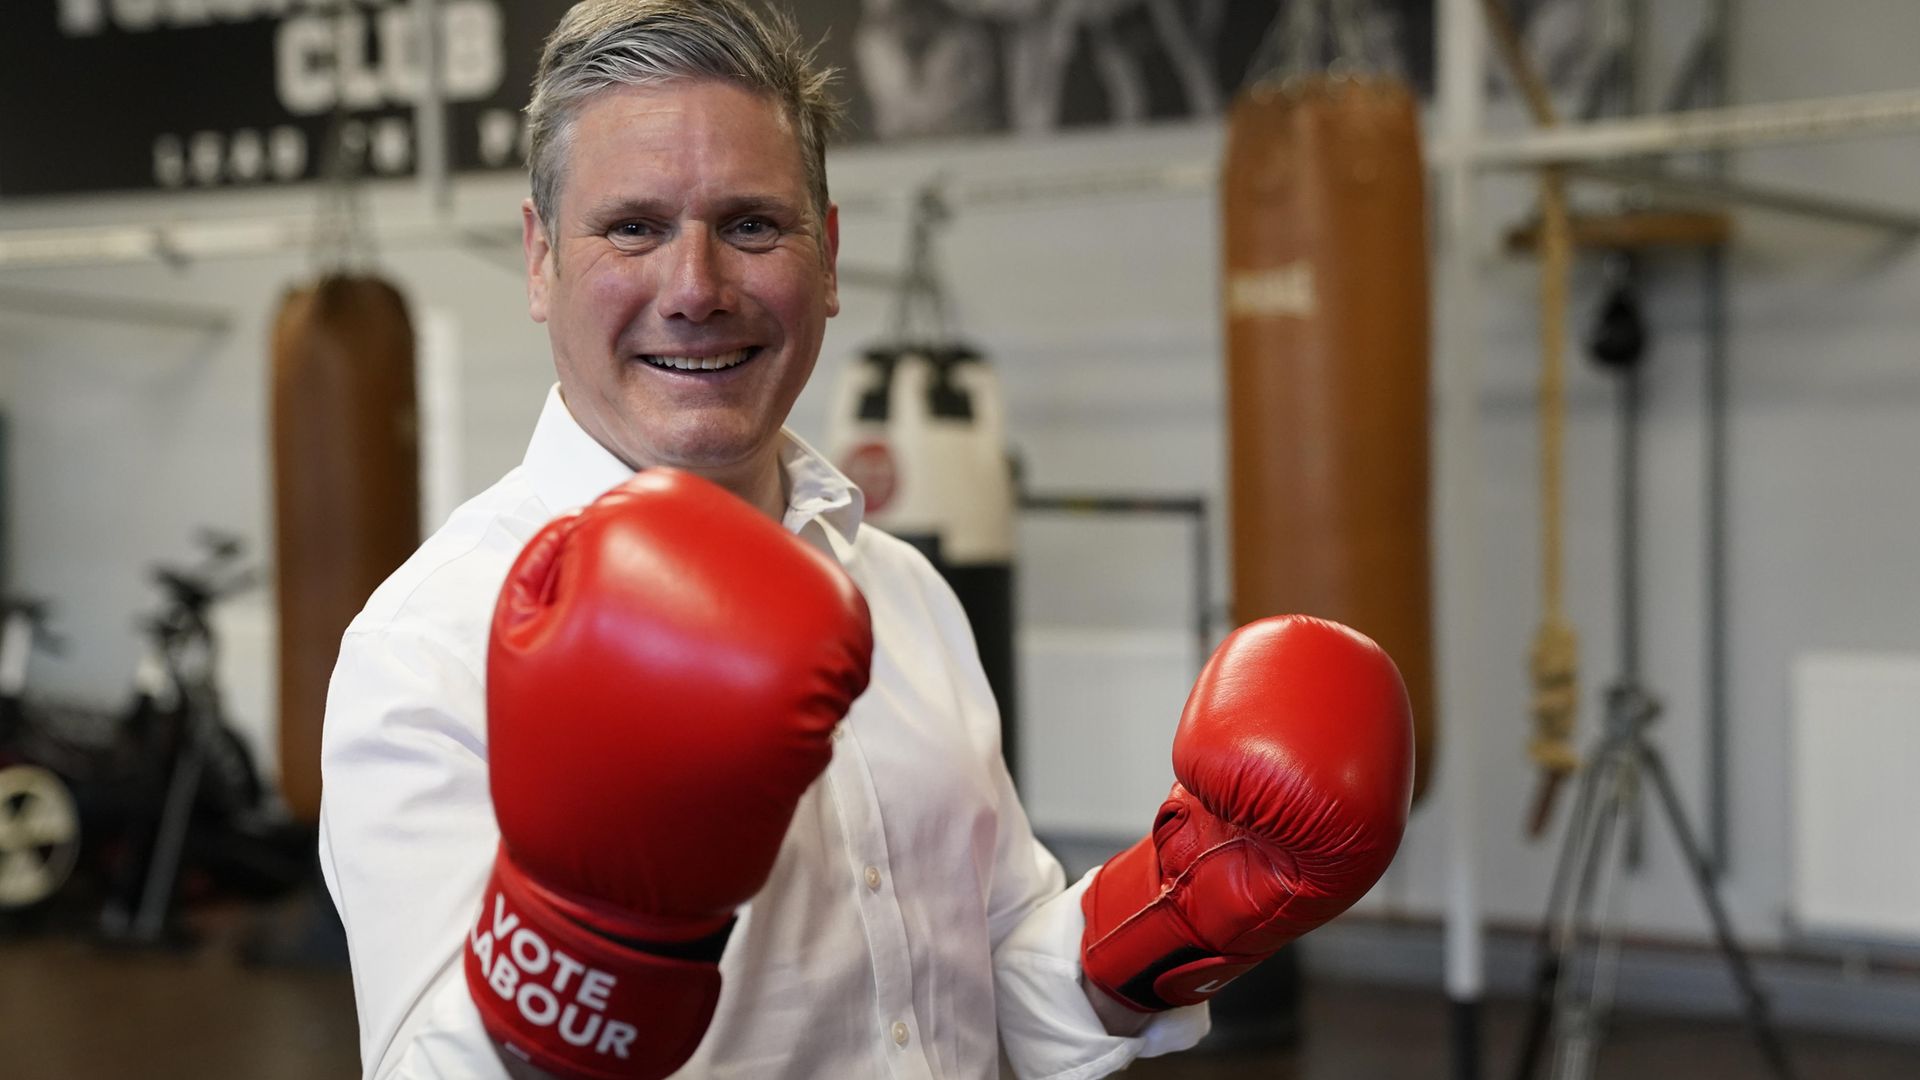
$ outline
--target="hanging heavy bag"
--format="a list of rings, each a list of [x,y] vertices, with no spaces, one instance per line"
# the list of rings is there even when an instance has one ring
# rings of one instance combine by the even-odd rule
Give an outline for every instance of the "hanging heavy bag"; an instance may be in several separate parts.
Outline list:
[[[283,796],[297,821],[317,822],[320,797],[320,736],[327,690],[342,634],[372,592],[419,545],[419,463],[414,334],[404,299],[392,285],[376,277],[338,274],[287,291],[276,317],[272,343],[272,396],[279,631],[280,772]]]
[[[918,547],[952,586],[967,615],[1001,717],[1003,758],[1017,781],[1020,764],[1015,671],[1013,592],[1014,523],[1017,497],[1007,443],[1001,387],[987,357],[970,347],[952,343],[874,348],[848,365],[840,381],[828,441],[828,454],[864,493],[867,521]]]
[[[1315,75],[1253,86],[1231,108],[1222,185],[1224,275],[1235,622],[1297,611],[1336,620],[1362,631],[1386,649],[1402,672],[1416,714],[1416,801],[1435,762],[1429,537],[1428,252],[1417,108],[1411,92],[1396,79]]]

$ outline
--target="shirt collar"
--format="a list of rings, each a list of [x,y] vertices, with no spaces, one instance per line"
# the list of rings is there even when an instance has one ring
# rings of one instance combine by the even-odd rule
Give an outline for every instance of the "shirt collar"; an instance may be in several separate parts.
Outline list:
[[[567,409],[557,383],[550,388],[522,464],[540,501],[556,515],[578,509],[632,476],[634,472],[584,430]],[[783,426],[780,459],[789,486],[788,505],[783,524],[797,534],[809,521],[818,520],[851,545],[864,514],[863,494],[823,455]]]
[[[570,414],[557,383],[550,388],[522,464],[531,481],[535,496],[557,516],[584,506],[602,494],[633,476],[633,470],[593,439]]]
[[[784,524],[797,533],[808,521],[817,519],[851,545],[864,516],[864,497],[862,492],[824,456],[789,429],[782,427],[781,463],[789,484],[788,507]]]

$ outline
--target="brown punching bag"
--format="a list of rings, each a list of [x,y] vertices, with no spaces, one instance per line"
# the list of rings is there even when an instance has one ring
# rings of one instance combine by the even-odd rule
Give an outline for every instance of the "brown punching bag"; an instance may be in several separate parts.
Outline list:
[[[1222,191],[1235,620],[1299,611],[1344,622],[1377,640],[1399,664],[1416,716],[1416,800],[1425,788],[1434,759],[1434,709],[1429,542],[1429,307],[1425,207],[1416,104],[1408,88],[1393,79],[1316,76],[1250,88],[1231,108]]]
[[[414,336],[403,297],[392,285],[375,277],[338,274],[287,291],[273,330],[273,425],[279,627],[280,770],[283,794],[297,821],[317,822],[320,796],[320,736],[327,689],[343,632],[374,590],[419,544],[419,465]]]

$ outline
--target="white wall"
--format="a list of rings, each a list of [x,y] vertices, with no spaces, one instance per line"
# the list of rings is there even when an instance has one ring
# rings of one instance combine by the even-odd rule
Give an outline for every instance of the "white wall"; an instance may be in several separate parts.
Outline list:
[[[1784,932],[1788,677],[1792,657],[1817,647],[1920,651],[1920,484],[1920,257],[1869,233],[1746,214],[1733,252],[1730,609],[1733,847],[1726,895],[1741,930],[1764,942]],[[0,273],[0,285],[210,304],[233,315],[233,330],[219,337],[0,311],[0,395],[13,428],[7,478],[12,585],[57,597],[74,654],[41,672],[55,690],[117,694],[134,657],[130,615],[151,605],[139,568],[152,557],[185,555],[191,526],[206,521],[270,542],[266,336],[272,306],[306,261],[294,255],[166,267],[118,266]],[[941,246],[961,326],[992,353],[1009,394],[1011,428],[1035,488],[1220,494],[1224,475],[1214,199],[1195,191],[962,211]],[[1029,799],[1042,826],[1123,836],[1144,827],[1166,784],[1165,745],[1194,662],[1187,641],[1187,536],[1174,525],[1034,518],[1022,526],[1023,697],[1029,707]],[[1538,617],[1532,265],[1490,261],[1481,505],[1449,509],[1483,517],[1486,624],[1442,629],[1441,642],[1472,640],[1484,658],[1486,717],[1447,716],[1446,722],[1483,724],[1479,800],[1485,900],[1495,918],[1532,921],[1544,902],[1552,848],[1519,839],[1532,777],[1524,761],[1525,650]],[[1669,705],[1658,735],[1698,821],[1703,816],[1701,311],[1689,262],[1656,262],[1647,419],[1646,676]],[[465,484],[475,491],[517,460],[551,372],[541,331],[526,320],[511,246],[479,254],[448,245],[387,251],[382,261],[418,305],[457,312],[463,341]],[[1920,7],[1891,0],[1833,5],[1744,5],[1735,48],[1735,93],[1753,101],[1920,84]],[[839,193],[894,191],[944,170],[960,178],[1215,160],[1219,130],[1202,125],[1120,134],[839,153],[830,166]],[[1612,403],[1608,381],[1580,366],[1572,382],[1568,519],[1570,605],[1583,634],[1584,732],[1594,731],[1596,691],[1614,669]],[[1742,153],[1738,175],[1916,206],[1920,137]],[[0,229],[299,212],[313,205],[305,193],[0,203]],[[1418,815],[1403,857],[1375,903],[1414,914],[1439,911],[1445,879],[1444,784]],[[1698,935],[1705,927],[1674,854],[1657,833],[1629,913],[1642,931]],[[793,425],[820,440],[836,362],[880,332],[885,297],[852,287]],[[843,261],[864,266],[896,266],[904,240],[902,212],[865,208],[843,219]],[[511,177],[462,182],[458,218],[512,227],[522,183]],[[1489,182],[1494,229],[1525,209],[1525,182]],[[374,199],[382,217],[420,213],[420,196],[399,186]],[[1589,267],[1576,299],[1581,327],[1595,296]]]
[[[191,559],[193,527],[204,523],[245,535],[259,555],[271,556],[268,342],[274,312],[285,289],[310,273],[305,253],[161,265],[85,266],[0,273],[0,287],[52,291],[96,299],[105,310],[119,297],[190,305],[228,316],[232,324],[223,334],[46,315],[0,306],[0,395],[10,428],[8,471],[9,586],[55,598],[58,624],[75,647],[36,668],[35,678],[54,692],[108,699],[120,694],[136,655],[134,614],[152,609],[157,598],[144,582],[148,561]],[[383,261],[415,304],[460,311],[472,380],[472,469],[498,472],[518,457],[511,445],[530,424],[551,371],[539,352],[543,340],[512,302],[519,289],[515,273],[456,249],[384,252]],[[315,193],[39,201],[0,205],[0,228],[30,228],[294,214],[311,209]],[[463,202],[505,222],[515,214],[518,185],[500,181],[462,192]],[[416,209],[417,195],[397,190],[375,203],[382,214]]]
[[[1789,672],[1795,656],[1824,647],[1920,651],[1920,557],[1911,539],[1920,525],[1920,489],[1905,467],[1920,448],[1920,254],[1873,233],[1750,212],[1739,217],[1730,262],[1728,669],[1730,853],[1724,893],[1738,929],[1759,945],[1788,938]],[[1484,900],[1492,917],[1532,922],[1544,904],[1554,847],[1520,840],[1532,780],[1520,764],[1527,685],[1523,659],[1536,622],[1538,563],[1533,266],[1502,261],[1490,266],[1483,451],[1484,627],[1444,627],[1444,635],[1478,633],[1480,656],[1512,659],[1482,674],[1487,716],[1478,796]],[[1653,260],[1648,298],[1655,343],[1648,360],[1644,436],[1643,677],[1667,705],[1656,731],[1696,828],[1705,828],[1704,541],[1703,313],[1694,256]],[[1920,60],[1889,42],[1920,30],[1920,8],[1862,0],[1837,6],[1739,5],[1732,77],[1736,99],[1753,102],[1920,86]],[[1582,634],[1583,740],[1599,730],[1599,690],[1616,671],[1614,399],[1609,379],[1583,366],[1572,378],[1566,532],[1569,605]],[[1916,209],[1920,135],[1743,152],[1731,162],[1735,177]],[[1656,829],[1644,873],[1631,885],[1629,919],[1638,931],[1703,937],[1707,923],[1671,842]],[[1405,856],[1381,892],[1414,911],[1439,910],[1445,879],[1444,808],[1436,803],[1418,817]],[[1509,223],[1526,198],[1524,180],[1487,183],[1494,228]],[[1580,272],[1574,328],[1583,335],[1597,298],[1595,267]]]

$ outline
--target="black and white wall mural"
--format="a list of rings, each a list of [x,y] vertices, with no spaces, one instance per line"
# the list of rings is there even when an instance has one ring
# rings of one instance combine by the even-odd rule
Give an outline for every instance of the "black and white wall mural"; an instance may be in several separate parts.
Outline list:
[[[1005,132],[1032,134],[1087,125],[1127,125],[1217,114],[1247,78],[1272,29],[1290,5],[1276,0],[814,0],[811,13],[827,17],[822,24],[851,30],[826,39],[835,61],[852,73],[852,102],[861,135],[884,140],[941,135]],[[1425,86],[1431,78],[1432,6],[1430,2],[1352,3],[1369,57]]]
[[[416,165],[414,106],[422,87],[420,22],[412,0],[8,0],[0,28],[0,197],[97,191],[257,186],[309,181],[323,175],[322,143],[338,125],[367,176],[410,176]],[[1091,126],[1177,122],[1216,115],[1247,77],[1264,40],[1295,0],[792,0],[792,10],[827,62],[840,68],[851,121],[844,138],[856,142],[1040,133]],[[520,117],[541,42],[569,0],[441,0],[435,5],[451,164],[460,171],[520,168],[523,158]],[[1334,0],[1359,15],[1367,53],[1425,88],[1432,68],[1432,0]]]

